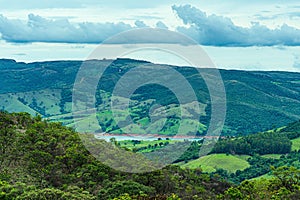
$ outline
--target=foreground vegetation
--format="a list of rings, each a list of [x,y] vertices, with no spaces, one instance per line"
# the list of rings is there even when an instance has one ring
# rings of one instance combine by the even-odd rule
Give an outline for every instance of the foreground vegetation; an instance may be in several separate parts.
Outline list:
[[[300,191],[299,152],[294,151],[287,155],[281,157],[278,162],[274,158],[251,157],[248,161],[251,166],[242,171],[238,169],[234,175],[229,175],[226,171],[218,169],[211,174],[205,173],[200,168],[192,169],[187,168],[183,169],[175,165],[151,172],[136,174],[124,173],[112,169],[95,159],[84,147],[77,133],[71,129],[63,126],[59,123],[50,123],[37,116],[33,118],[27,113],[17,113],[9,114],[5,112],[0,112],[0,199],[30,199],[34,200],[47,199],[88,199],[112,199],[119,200],[142,199],[219,199],[299,199]],[[262,166],[274,175],[269,179],[245,180],[249,179],[244,172],[251,173],[251,171],[261,172]],[[98,140],[100,145],[106,141]],[[234,158],[246,159],[244,156]],[[225,160],[226,155],[220,156]]]
[[[123,173],[112,169],[97,161],[85,148],[81,142],[78,134],[71,129],[64,127],[59,123],[49,123],[42,120],[39,116],[32,118],[27,113],[11,114],[0,111],[0,199],[101,199],[126,199],[129,194],[130,198],[149,199],[153,198],[160,199],[175,199],[179,196],[184,199],[189,199],[195,196],[212,198],[221,193],[229,187],[228,183],[214,179],[198,170],[194,170],[182,169],[177,166],[170,166],[163,169],[147,173],[137,174]],[[100,142],[94,145],[100,145],[106,141],[98,140]]]

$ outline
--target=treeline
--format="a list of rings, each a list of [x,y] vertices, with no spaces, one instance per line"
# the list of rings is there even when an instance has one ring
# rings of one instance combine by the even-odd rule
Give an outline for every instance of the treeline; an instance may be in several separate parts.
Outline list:
[[[287,134],[283,133],[271,132],[262,132],[264,133],[259,133],[246,136],[230,138],[220,139],[216,145],[214,146],[213,153],[218,153],[239,154],[251,155],[258,154],[283,154],[291,152],[292,143],[289,138]]]
[[[295,121],[297,122],[290,123],[285,127],[279,130],[278,132],[285,134],[289,139],[294,139],[300,137],[300,121]]]
[[[242,171],[238,170],[234,173],[230,173],[227,171],[223,169],[217,169],[216,172],[211,173],[211,175],[218,175],[220,176],[227,181],[237,184],[240,184],[242,181],[252,179],[261,176],[270,172],[271,170],[271,166],[281,166],[285,165],[283,163],[276,165],[277,161],[273,159],[269,158],[264,158],[260,156],[256,155],[257,156],[249,157],[248,161],[250,165],[251,166]]]
[[[174,161],[174,163],[183,162],[181,161],[188,162],[189,160],[193,160],[199,158],[200,155],[199,154],[201,146],[203,142],[203,140],[198,140],[200,141],[193,141],[191,144],[186,150],[178,159]]]
[[[227,181],[233,182],[236,183],[240,183],[245,180],[254,178],[268,173],[271,172],[271,167],[273,166],[279,168],[277,167],[288,166],[292,166],[298,168],[300,168],[299,162],[300,158],[300,152],[295,151],[286,155],[282,155],[279,159],[265,158],[257,155],[250,158],[248,160],[250,167],[242,171],[239,170],[232,174],[224,173],[223,172],[223,177],[225,177]]]
[[[272,175],[275,177],[268,179],[246,180],[239,185],[231,187],[225,193],[218,196],[219,199],[229,200],[236,199],[251,199],[255,200],[266,199],[281,199],[298,200],[300,197],[300,188],[299,190],[300,182],[300,170],[294,167],[283,166],[276,168],[272,167]]]

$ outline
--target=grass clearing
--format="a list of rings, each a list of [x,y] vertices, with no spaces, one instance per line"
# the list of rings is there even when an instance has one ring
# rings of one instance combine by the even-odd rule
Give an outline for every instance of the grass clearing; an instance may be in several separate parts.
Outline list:
[[[136,140],[138,141],[133,140],[129,140],[117,141],[119,142],[121,147],[125,147],[131,149],[137,148],[148,147],[138,152],[150,152],[157,149],[162,148],[169,144],[173,144],[181,141],[175,140],[170,140],[162,139],[160,140],[155,140],[151,141],[145,140]]]
[[[299,150],[300,148],[300,137],[292,140],[291,139],[292,143],[292,150]]]
[[[265,158],[280,159],[281,155],[282,154],[266,154],[264,155],[261,156]]]
[[[250,179],[251,180],[267,179],[275,178],[274,177],[271,173],[267,173],[265,174],[260,176]]]
[[[201,167],[204,172],[213,172],[217,170],[218,169],[222,169],[226,170],[231,173],[233,173],[237,171],[238,170],[243,170],[250,166],[248,162],[245,160],[248,156],[238,156],[222,154],[211,154],[189,162],[182,165],[182,167],[191,168],[196,168]]]

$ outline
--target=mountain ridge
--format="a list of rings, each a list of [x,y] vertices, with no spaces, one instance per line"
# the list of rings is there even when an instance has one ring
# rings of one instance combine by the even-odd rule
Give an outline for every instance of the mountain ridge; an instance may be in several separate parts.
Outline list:
[[[219,69],[226,91],[227,99],[227,116],[223,133],[225,135],[235,135],[239,133],[245,134],[268,130],[274,126],[279,127],[290,122],[300,119],[300,73],[296,72],[262,71],[228,70]],[[71,120],[66,120],[58,116],[71,118],[72,96],[73,85],[78,71],[83,61],[52,61],[25,63],[6,59],[0,59],[0,95],[1,97],[0,104],[3,110],[7,110],[11,112],[28,111],[32,114],[39,113],[45,117],[64,122],[66,124],[72,124]],[[92,60],[86,62],[93,62],[103,67],[108,64],[112,63],[106,70],[98,85],[97,108],[100,114],[104,112],[105,117],[98,116],[102,127],[108,132],[119,132],[115,122],[108,124],[110,119],[105,120],[106,117],[111,118],[102,107],[106,107],[100,102],[108,102],[114,86],[122,76],[132,69],[141,65],[146,64],[153,67],[160,66],[149,62],[129,59],[119,59],[115,60]],[[142,123],[147,127],[149,123],[149,116],[142,112],[149,111],[150,107],[157,103],[164,106],[169,106],[168,111],[176,109],[177,102],[176,96],[167,90],[161,87],[152,85],[139,88],[131,99],[133,102],[140,103],[144,102],[147,106],[142,109],[136,106],[132,112],[135,117],[136,123]],[[208,91],[205,83],[195,68],[178,66],[169,66],[182,74],[191,85],[196,93],[200,105],[204,109],[200,119],[201,124],[207,127],[209,125],[210,109],[210,100]],[[163,133],[168,135],[171,131],[171,125]],[[205,130],[201,130],[198,134],[205,134]],[[176,119],[171,122],[176,125]]]

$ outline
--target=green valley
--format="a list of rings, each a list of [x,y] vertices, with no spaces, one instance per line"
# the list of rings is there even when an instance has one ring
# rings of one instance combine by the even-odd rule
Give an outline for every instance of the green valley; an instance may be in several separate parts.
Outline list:
[[[0,199],[94,199],[131,200],[228,199],[291,199],[299,197],[300,178],[300,139],[300,92],[299,85],[300,73],[284,72],[260,72],[254,71],[220,70],[226,91],[227,113],[221,137],[208,154],[203,156],[199,154],[202,148],[212,145],[215,138],[204,137],[210,124],[211,106],[210,97],[205,82],[193,67],[170,66],[184,76],[194,89],[198,102],[186,101],[180,104],[174,93],[165,87],[155,84],[145,85],[137,88],[129,100],[121,95],[112,98],[115,84],[129,71],[140,66],[157,67],[158,65],[148,62],[128,59],[106,60],[92,60],[88,62],[101,68],[109,64],[98,84],[95,96],[95,121],[92,114],[88,112],[74,119],[72,113],[72,100],[74,82],[82,61],[58,61],[23,63],[2,59],[0,63],[0,103],[1,107],[0,118]],[[114,165],[113,158],[120,158],[124,164],[117,169],[124,169],[128,165],[132,165],[141,170],[146,169],[150,172],[133,174],[120,171],[109,167]],[[153,155],[158,155],[162,162],[172,161],[162,169],[147,160]],[[152,140],[132,139],[119,140],[118,136],[153,136]],[[79,121],[85,129],[81,134],[74,130]],[[106,141],[100,136],[103,132],[115,138]],[[113,110],[110,106],[113,101],[117,101],[121,106]],[[185,134],[179,134],[174,137],[180,127]],[[125,110],[123,106],[129,101],[129,109]],[[128,124],[128,112],[133,122]],[[169,75],[162,75],[163,79],[167,79]],[[194,119],[198,114],[199,120]],[[192,130],[197,127],[196,133]],[[198,105],[200,110],[195,110]]]
[[[252,71],[220,70],[225,86],[227,98],[227,113],[223,135],[232,135],[253,133],[279,127],[299,119],[300,112],[299,91],[299,73],[285,72],[264,72]],[[12,112],[26,111],[32,114],[38,113],[44,117],[54,121],[59,121],[70,126],[74,125],[72,118],[72,91],[74,82],[82,61],[57,61],[26,63],[17,62],[13,60],[1,59],[0,64],[0,85],[1,105],[2,109]],[[126,132],[142,134],[146,132],[167,135],[172,135],[177,132],[180,116],[193,116],[195,112],[193,102],[186,102],[182,105],[185,112],[180,112],[178,102],[175,95],[169,90],[158,85],[146,85],[138,88],[130,99],[130,114],[136,126],[126,126],[126,113],[122,110],[116,110],[119,121],[124,122],[120,130],[109,108],[111,96],[114,86],[122,76],[132,69],[146,65],[154,68],[159,66],[148,62],[128,59],[118,59],[114,61],[110,60],[87,61],[100,67],[110,64],[104,73],[99,83],[96,95],[96,100],[97,117],[102,131],[120,134]],[[201,135],[205,134],[209,123],[211,111],[209,94],[205,82],[194,68],[172,66],[172,68],[181,73],[191,85],[196,93],[198,100],[200,120],[181,122],[199,127],[196,134]],[[168,118],[164,122],[158,117],[167,112]],[[155,120],[151,124],[151,118]],[[188,128],[184,131],[189,133]],[[86,127],[90,126],[86,122]]]

